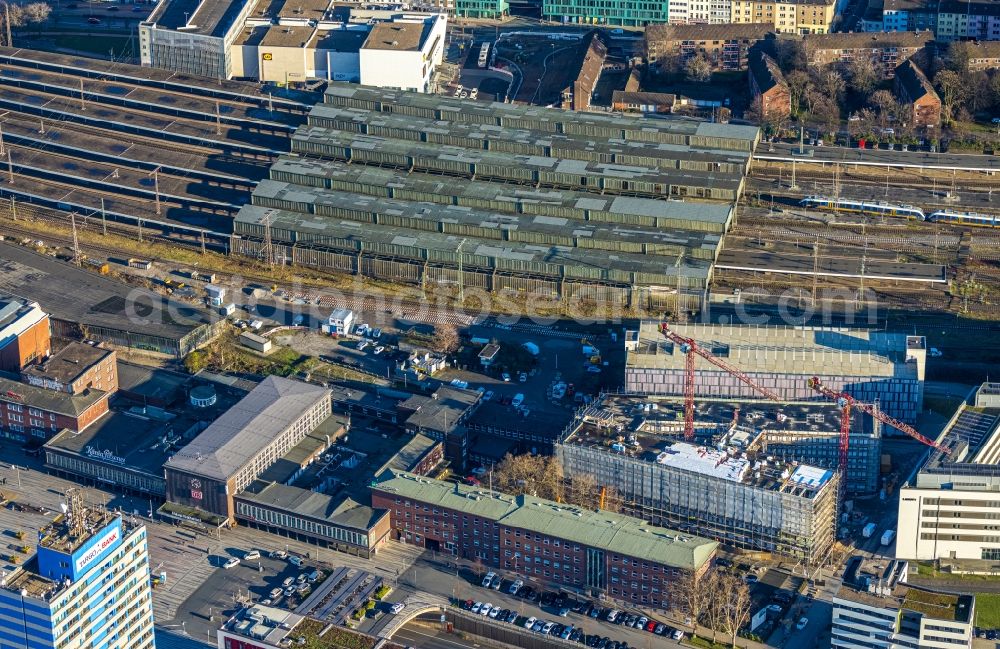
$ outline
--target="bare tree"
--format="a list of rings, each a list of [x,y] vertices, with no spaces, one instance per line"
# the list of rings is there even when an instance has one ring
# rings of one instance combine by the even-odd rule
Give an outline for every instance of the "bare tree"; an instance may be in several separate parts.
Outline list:
[[[515,456],[508,454],[504,459],[493,471],[493,486],[498,490],[516,495],[527,494],[540,498],[563,501],[563,478],[562,467],[556,458],[525,454]]]
[[[826,96],[829,99],[835,104],[839,105],[843,99],[843,97],[846,87],[845,79],[837,69],[829,69],[820,76],[818,85]]]
[[[709,570],[702,578],[704,588],[709,595],[704,610],[704,615],[708,624],[707,625],[712,631],[713,635],[712,640],[715,645],[718,631],[722,629],[727,603],[727,599],[724,590],[724,579],[723,574],[717,570]]]
[[[744,578],[734,573],[724,573],[721,579],[721,593],[726,601],[722,618],[723,629],[731,637],[731,646],[736,647],[736,642],[739,631],[749,622],[752,603],[749,587]]]
[[[435,324],[433,340],[433,350],[441,353],[448,354],[454,353],[459,348],[460,340],[458,329],[454,324],[449,323]]]
[[[20,4],[8,0],[0,3],[0,43],[7,46],[13,46],[11,29],[31,24],[37,24],[45,21],[51,13],[51,7],[43,2],[35,2]]]
[[[711,79],[712,71],[711,65],[708,60],[704,55],[699,53],[687,60],[684,66],[685,77],[690,81],[702,83],[707,82]]]
[[[800,70],[794,70],[785,77],[789,88],[791,111],[793,115],[797,115],[800,111],[801,104],[807,93],[811,88],[813,84],[811,79],[807,72]]]
[[[963,76],[968,73],[971,58],[973,58],[975,45],[967,41],[955,41],[948,44],[946,53],[943,59],[944,68]]]
[[[994,71],[989,81],[989,87],[991,98],[991,103],[995,108],[1000,109],[1000,71]]]
[[[580,474],[568,480],[568,485],[565,493],[567,501],[588,510],[595,511],[599,509],[601,503],[600,488],[593,476],[589,474]]]
[[[879,80],[879,72],[871,59],[867,57],[860,56],[853,59],[849,65],[847,71],[850,89],[865,98],[873,91]]]
[[[691,619],[695,626],[711,605],[711,600],[718,595],[713,589],[712,576],[716,573],[707,573],[698,579],[692,574],[687,575],[683,578],[672,582],[671,603],[673,607],[682,609]]]
[[[934,77],[934,83],[941,98],[942,106],[942,116],[945,122],[951,122],[958,105],[964,100],[968,93],[968,89],[960,75],[952,70],[942,70]]]
[[[805,71],[808,67],[805,49],[801,39],[797,39],[783,38],[779,37],[775,43],[775,58],[781,70],[786,74],[792,71],[799,70]]]

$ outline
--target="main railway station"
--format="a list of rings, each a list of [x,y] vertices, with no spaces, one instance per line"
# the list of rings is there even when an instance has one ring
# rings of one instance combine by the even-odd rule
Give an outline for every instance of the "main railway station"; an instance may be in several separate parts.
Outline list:
[[[486,103],[334,83],[291,138],[291,152],[278,160],[235,219],[232,250],[253,257],[273,255],[271,259],[420,285],[443,284],[494,291],[511,290],[561,299],[581,296],[622,305],[661,305],[680,293],[700,302],[711,278],[712,266],[732,217],[759,130],[753,127],[648,119]]]
[[[178,231],[220,233],[224,242],[233,218],[271,162],[289,148],[289,135],[303,122],[309,106],[308,97],[292,93],[282,97],[265,95],[256,84],[213,80],[117,63],[109,68],[104,61],[30,50],[0,47],[0,110],[3,114],[1,148],[5,164],[0,199],[96,217]]]

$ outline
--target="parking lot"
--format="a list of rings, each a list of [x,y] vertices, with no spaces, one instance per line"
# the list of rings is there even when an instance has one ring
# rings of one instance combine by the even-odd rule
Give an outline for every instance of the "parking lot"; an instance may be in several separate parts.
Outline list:
[[[680,641],[685,636],[684,632],[669,625],[637,613],[631,613],[569,594],[538,589],[518,579],[511,581],[490,571],[471,595],[458,603],[460,607],[473,613],[494,619],[499,623],[515,624],[540,634],[553,636],[599,649],[626,649],[631,646],[645,646],[655,637],[657,642],[667,640]]]

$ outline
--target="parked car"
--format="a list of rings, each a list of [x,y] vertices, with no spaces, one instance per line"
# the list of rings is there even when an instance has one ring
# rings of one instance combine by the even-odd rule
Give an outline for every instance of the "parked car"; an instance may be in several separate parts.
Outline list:
[[[800,631],[806,628],[808,624],[809,620],[805,617],[801,617],[796,624],[796,629]]]
[[[508,592],[512,595],[516,595],[523,585],[523,580],[517,579],[509,586]]]
[[[489,588],[491,584],[493,579],[497,576],[494,572],[490,571],[484,578],[481,585],[485,588]]]
[[[283,550],[275,550],[270,553],[270,557],[274,559],[284,559],[287,557],[287,553]]]
[[[480,610],[479,613],[482,616],[488,616],[493,607],[492,603],[485,603]]]
[[[240,565],[240,559],[234,557],[227,560],[223,565],[224,569],[229,569]]]
[[[532,616],[527,619],[524,624],[524,628],[528,629],[532,629],[534,625],[538,622],[536,617]]]
[[[511,407],[517,408],[521,406],[523,402],[525,397],[522,393],[517,393],[514,397],[511,402]]]
[[[243,560],[247,561],[260,559],[261,555],[259,551],[255,550],[252,550],[244,554]]]
[[[471,611],[474,614],[479,614],[483,606],[483,603],[478,601],[472,606]]]
[[[503,382],[509,382],[511,381],[511,377],[509,373],[505,372],[501,375]]]
[[[304,561],[301,557],[295,556],[291,556],[288,560],[291,564],[297,567],[304,565]]]

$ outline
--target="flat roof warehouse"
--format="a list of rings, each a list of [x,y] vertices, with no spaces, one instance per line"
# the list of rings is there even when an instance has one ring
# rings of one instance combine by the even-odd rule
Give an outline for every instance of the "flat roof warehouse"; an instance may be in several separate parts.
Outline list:
[[[216,333],[218,325],[207,310],[169,299],[149,290],[132,286],[82,270],[72,265],[10,243],[0,242],[0,290],[28,296],[37,301],[53,320],[82,328],[87,337],[123,346],[132,347],[181,356],[209,341]]]

